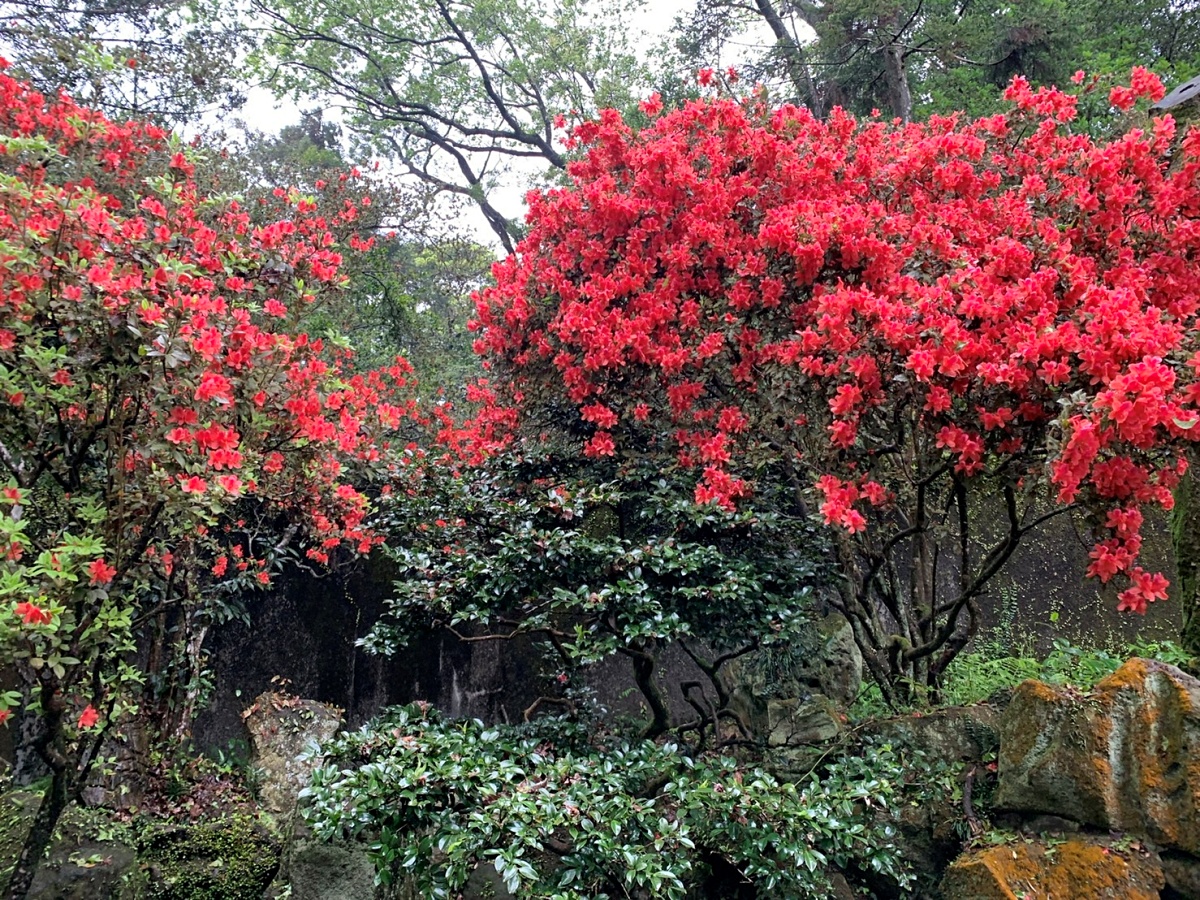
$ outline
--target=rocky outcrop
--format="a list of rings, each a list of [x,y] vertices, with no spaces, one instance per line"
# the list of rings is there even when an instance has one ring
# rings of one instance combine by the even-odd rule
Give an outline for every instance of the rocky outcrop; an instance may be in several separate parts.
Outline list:
[[[798,645],[784,649],[766,648],[728,663],[722,673],[730,694],[730,708],[749,726],[752,733],[771,747],[794,747],[828,742],[841,734],[844,718],[838,710],[848,707],[858,695],[862,681],[862,659],[849,624],[841,615],[834,613],[822,619],[817,628]]]
[[[985,703],[972,706],[948,707],[921,714],[912,714],[874,722],[863,730],[864,734],[918,751],[929,757],[950,762],[978,763],[999,750],[1002,708]]]
[[[267,692],[260,695],[242,715],[251,738],[252,762],[261,772],[261,801],[264,808],[285,823],[295,810],[297,795],[308,783],[314,770],[321,762],[315,748],[334,737],[342,723],[342,711],[329,705],[280,693]]]
[[[1002,720],[996,807],[1013,811],[1055,814],[1098,828],[1148,837],[1159,846],[1200,856],[1200,682],[1171,665],[1133,658],[1087,694],[1030,681],[1018,686]]]
[[[1109,842],[1077,838],[1063,842],[1024,841],[993,847],[960,857],[949,868],[941,886],[943,900],[1016,900],[1020,898],[1085,898],[1089,900],[1158,900],[1166,881],[1157,860],[1151,853],[1114,849]]]

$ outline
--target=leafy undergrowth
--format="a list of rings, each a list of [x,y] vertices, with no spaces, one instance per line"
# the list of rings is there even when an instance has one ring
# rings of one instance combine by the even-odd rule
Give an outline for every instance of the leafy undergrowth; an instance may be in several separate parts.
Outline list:
[[[666,900],[695,896],[736,896],[746,888],[777,898],[827,898],[831,874],[865,872],[907,885],[910,879],[889,816],[876,814],[896,797],[904,776],[897,757],[887,754],[835,760],[793,783],[782,782],[759,766],[722,756],[693,756],[675,745],[641,740],[594,741],[582,728],[549,718],[523,726],[486,726],[477,721],[448,721],[430,707],[414,705],[394,709],[358,731],[341,736],[327,749],[332,760],[317,771],[305,794],[308,816],[318,836],[356,835],[368,842],[381,881],[411,880],[421,897],[454,897],[479,866],[494,868],[514,895],[523,900],[577,900],[632,896]]]
[[[1188,655],[1175,643],[1167,641],[1137,642],[1121,650],[1077,647],[1064,639],[1054,640],[1052,651],[1042,658],[1031,653],[1007,655],[987,650],[963,653],[948,667],[936,705],[941,706],[968,705],[984,701],[1012,689],[1025,680],[1034,679],[1053,685],[1067,685],[1086,690],[1117,670],[1128,658],[1137,656],[1154,659],[1182,667],[1190,661]],[[866,684],[848,715],[854,721],[895,714],[883,702],[878,688],[872,684]],[[927,706],[929,697],[918,698]]]

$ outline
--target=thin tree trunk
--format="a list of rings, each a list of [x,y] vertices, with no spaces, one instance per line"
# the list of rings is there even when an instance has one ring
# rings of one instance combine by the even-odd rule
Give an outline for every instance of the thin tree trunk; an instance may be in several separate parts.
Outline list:
[[[1197,480],[1200,476],[1200,453],[1194,448],[1188,448],[1189,468],[1176,490],[1174,507],[1171,518],[1172,538],[1178,577],[1177,586],[1182,616],[1180,645],[1192,658],[1200,658],[1200,485]]]
[[[32,825],[22,847],[9,884],[8,900],[25,900],[32,886],[37,867],[50,844],[56,826],[69,801],[71,775],[64,751],[65,738],[63,733],[65,708],[61,695],[44,685],[42,691],[43,716],[45,721],[45,733],[39,737],[36,750],[49,766],[52,772],[51,785],[43,796]]]
[[[913,104],[904,57],[904,48],[896,39],[884,48],[886,77],[893,115],[906,124],[911,121]]]

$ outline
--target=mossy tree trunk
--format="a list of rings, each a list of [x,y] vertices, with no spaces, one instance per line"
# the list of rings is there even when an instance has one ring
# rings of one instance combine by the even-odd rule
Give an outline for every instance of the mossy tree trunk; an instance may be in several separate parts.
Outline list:
[[[1189,469],[1177,488],[1171,522],[1172,539],[1177,571],[1177,588],[1182,614],[1180,641],[1182,647],[1193,659],[1200,659],[1200,452],[1195,448],[1188,448]]]

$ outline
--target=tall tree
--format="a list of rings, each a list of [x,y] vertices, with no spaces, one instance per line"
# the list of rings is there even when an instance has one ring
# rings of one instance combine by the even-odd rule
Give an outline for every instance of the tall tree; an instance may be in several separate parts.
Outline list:
[[[1078,68],[1101,75],[1126,73],[1134,65],[1143,65],[1184,78],[1200,70],[1200,4],[1193,0],[1081,0],[1032,0],[1018,4],[967,0],[755,0],[751,5],[724,0],[701,0],[691,17],[679,23],[678,45],[696,64],[713,62],[732,38],[752,26],[769,29],[773,42],[750,62],[748,74],[772,85],[788,99],[799,100],[821,117],[836,105],[864,115],[877,108],[903,120],[956,109],[979,115],[995,111],[1000,88],[1017,74],[1037,83],[1065,83]]]
[[[193,121],[203,112],[236,110],[244,101],[243,57],[249,48],[249,32],[240,25],[231,3],[221,0],[8,0],[0,3],[0,53],[11,62],[17,75],[50,96],[62,89],[80,101],[101,109],[116,119],[149,119],[172,127]]]
[[[645,83],[644,70],[629,49],[625,24],[633,4],[627,0],[588,4],[575,0],[400,0],[285,0],[257,4],[258,13],[272,26],[263,59],[275,90],[302,97],[320,95],[342,110],[345,124],[370,149],[388,156],[408,172],[440,190],[462,195],[478,206],[505,249],[512,251],[519,228],[496,197],[497,181],[512,164],[524,162],[538,168],[565,169],[565,156],[555,134],[556,120],[575,111],[585,114],[605,106],[628,107]]]

